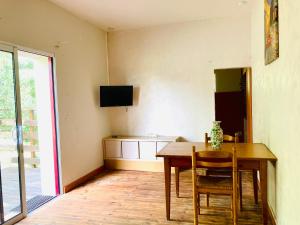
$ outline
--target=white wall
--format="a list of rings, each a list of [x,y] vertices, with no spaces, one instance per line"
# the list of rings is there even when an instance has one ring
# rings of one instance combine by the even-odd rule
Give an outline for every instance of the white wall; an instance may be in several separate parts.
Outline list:
[[[214,116],[214,98],[215,82],[214,69],[250,66],[250,18],[233,19],[219,19],[170,25],[126,31],[110,32],[108,37],[110,84],[132,84],[139,89],[136,105],[129,108],[127,113],[124,108],[107,109],[111,114],[111,125],[113,134],[146,135],[150,134],[169,135],[177,135],[182,136],[189,140],[198,140],[203,139],[204,133],[210,130]]]
[[[102,137],[110,134],[110,130],[106,112],[99,107],[98,86],[106,83],[107,79],[106,48],[106,33],[87,23],[77,18],[60,8],[44,0],[28,0],[24,1],[16,0],[0,0],[0,40],[51,53],[55,53],[56,63],[58,99],[59,121],[61,140],[62,174],[63,186],[95,169],[103,164],[101,141]],[[54,47],[58,42],[62,42],[61,47],[57,49]]]
[[[264,1],[260,0],[253,1],[252,28],[252,32],[251,36],[252,42],[253,87],[253,119],[254,141],[265,143],[278,158],[276,169],[271,165],[269,165],[269,193],[268,200],[277,217],[278,225],[295,225],[299,224],[300,218],[299,210],[300,192],[299,153],[300,125],[299,114],[300,116],[300,103],[299,99],[300,93],[300,29],[299,25],[300,17],[300,1],[279,1],[280,58],[272,64],[265,66],[264,63]]]

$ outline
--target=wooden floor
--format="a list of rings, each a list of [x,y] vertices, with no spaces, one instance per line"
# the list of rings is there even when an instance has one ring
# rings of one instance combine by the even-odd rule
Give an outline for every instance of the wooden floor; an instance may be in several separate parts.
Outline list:
[[[159,173],[128,171],[108,171],[94,180],[85,185],[57,198],[31,214],[18,224],[27,225],[31,224],[38,225],[56,225],[60,224],[77,225],[125,225],[129,224],[136,225],[151,225],[155,224],[170,225],[176,224],[184,225],[193,224],[191,184],[191,176],[190,171],[182,172],[180,181],[181,195],[179,199],[175,197],[173,177],[172,178],[171,217],[172,221],[166,221],[165,216],[164,181],[163,173]],[[261,224],[261,212],[260,207],[255,206],[252,195],[252,186],[250,180],[250,175],[246,175],[244,181],[245,190],[244,199],[245,210],[240,213],[239,218],[239,225],[257,225]],[[231,224],[230,212],[206,210],[202,210],[203,215],[200,215],[199,224],[222,225]],[[225,205],[229,205],[230,201],[225,197],[213,197],[212,195],[211,200],[212,204]],[[206,201],[204,197],[203,203]]]

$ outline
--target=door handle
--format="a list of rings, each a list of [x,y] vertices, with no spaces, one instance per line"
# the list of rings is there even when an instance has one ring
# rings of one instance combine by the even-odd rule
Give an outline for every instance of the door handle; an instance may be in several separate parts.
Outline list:
[[[23,143],[22,130],[22,125],[18,125],[17,128],[17,133],[18,145],[21,145],[21,147]],[[21,148],[21,152],[23,153],[23,148]]]

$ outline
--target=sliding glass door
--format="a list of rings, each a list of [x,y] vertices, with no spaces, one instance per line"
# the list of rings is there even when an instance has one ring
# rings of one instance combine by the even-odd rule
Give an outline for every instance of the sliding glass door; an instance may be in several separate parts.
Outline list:
[[[56,129],[54,89],[52,68],[53,66],[53,58],[48,56],[22,51],[18,51],[19,71],[20,88],[23,140],[24,158],[26,197],[26,204],[28,213],[56,197],[59,193],[59,179],[57,157]]]
[[[29,213],[54,198],[60,194],[59,169],[58,161],[59,162],[57,146],[57,130],[54,85],[53,63],[54,61],[53,56],[44,53],[40,53],[33,51],[24,50],[8,45],[0,43],[0,225],[12,224],[23,218]]]
[[[20,102],[18,68],[18,62],[16,50],[14,47],[0,45],[0,224],[10,224],[22,219],[25,215],[26,210],[25,201],[24,172],[22,133],[22,125]]]

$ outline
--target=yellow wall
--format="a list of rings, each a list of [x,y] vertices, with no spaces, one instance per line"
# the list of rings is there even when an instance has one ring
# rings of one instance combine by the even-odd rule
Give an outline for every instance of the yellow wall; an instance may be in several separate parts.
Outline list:
[[[269,173],[269,193],[268,200],[277,217],[278,225],[298,225],[300,222],[299,208],[300,196],[299,150],[300,130],[300,103],[299,99],[300,95],[300,28],[299,24],[300,18],[300,1],[293,1],[279,0],[280,58],[271,64],[266,66],[264,64],[264,1],[258,0],[253,0],[252,27],[251,37],[252,43],[253,88],[253,120],[254,142],[264,142],[274,153],[279,158],[275,169],[271,164],[268,169]]]
[[[63,186],[95,169],[103,164],[101,145],[101,139],[110,133],[108,121],[105,110],[99,108],[99,85],[107,83],[106,46],[106,32],[102,31],[91,25],[75,17],[64,10],[45,0],[0,0],[0,41],[4,41],[13,43],[38,50],[55,54],[56,62],[59,120],[61,143],[62,171],[62,178]],[[61,41],[61,48],[53,47]]]

